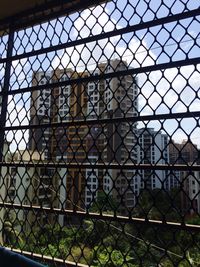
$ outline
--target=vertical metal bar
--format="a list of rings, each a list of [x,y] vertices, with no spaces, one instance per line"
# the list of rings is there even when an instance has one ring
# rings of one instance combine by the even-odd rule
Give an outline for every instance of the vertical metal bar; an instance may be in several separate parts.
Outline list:
[[[8,101],[8,94],[10,83],[11,70],[12,64],[12,60],[11,58],[13,50],[14,42],[14,31],[10,25],[9,32],[8,40],[7,53],[7,60],[5,68],[5,73],[4,84],[2,90],[2,103],[0,121],[0,162],[2,162],[3,158],[3,153],[5,132],[4,128],[6,124],[7,109]]]

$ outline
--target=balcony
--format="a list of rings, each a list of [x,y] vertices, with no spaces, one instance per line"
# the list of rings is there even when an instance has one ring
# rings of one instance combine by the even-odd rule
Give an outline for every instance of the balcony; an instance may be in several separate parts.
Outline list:
[[[200,265],[200,158],[200,73],[199,0],[171,1],[134,0],[90,1],[41,1],[19,1],[15,6],[9,1],[2,5],[0,13],[0,124],[0,245],[48,266],[116,266],[134,267],[143,266],[175,266],[184,267]]]

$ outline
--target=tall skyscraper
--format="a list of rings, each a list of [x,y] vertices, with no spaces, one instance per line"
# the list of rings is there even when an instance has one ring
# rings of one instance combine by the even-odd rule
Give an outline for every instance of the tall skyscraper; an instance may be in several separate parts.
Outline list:
[[[46,87],[45,89],[41,90],[36,90],[32,91],[31,96],[30,119],[30,125],[46,124],[50,122],[52,118],[51,115],[52,114],[51,107],[51,99],[52,101],[51,94],[52,92],[50,88]],[[29,129],[29,141],[28,148],[33,151],[39,151],[44,154],[44,159],[49,159],[51,150],[50,141],[50,137],[53,130],[49,127],[43,127],[35,129]],[[42,72],[34,73],[32,82],[34,86],[47,84],[51,81],[52,75],[50,72],[46,73]]]
[[[133,117],[138,115],[138,92],[137,81],[135,77],[128,75],[105,80],[104,101],[105,105],[102,118],[112,119]],[[103,136],[103,158],[105,162],[118,164],[122,165],[126,163],[137,163],[136,129],[137,123],[122,121],[121,122],[109,123],[105,126],[104,131],[106,138]],[[122,213],[126,213],[127,209],[133,207],[135,202],[135,192],[134,183],[135,173],[134,169],[117,171],[119,170],[110,169],[104,179],[104,189],[110,190],[114,184],[114,189],[112,189],[112,195],[120,205],[119,204],[119,209]],[[106,74],[115,71],[123,71],[127,69],[127,63],[116,59],[108,63],[105,69]]]
[[[131,170],[118,171],[111,168],[108,170],[104,169],[92,168],[93,163],[119,164],[134,163],[137,161],[136,128],[137,123],[122,121],[112,123],[112,119],[132,117],[137,116],[138,106],[138,95],[137,80],[132,76],[128,75],[104,80],[98,80],[82,83],[76,83],[51,89],[47,89],[34,92],[31,97],[31,116],[30,123],[63,122],[98,119],[111,119],[107,124],[62,126],[54,129],[54,127],[42,129],[37,129],[30,132],[29,141],[29,148],[33,150],[35,149],[43,152],[47,160],[51,159],[57,161],[63,161],[67,163],[82,163],[91,162],[91,168],[87,169],[81,168],[75,168],[67,169],[65,174],[66,188],[66,207],[71,208],[75,206],[83,208],[91,206],[94,200],[97,196],[98,191],[103,190],[111,195],[126,208],[134,205],[135,192],[134,183],[135,172]],[[128,68],[126,62],[116,59],[103,64],[99,64],[97,70],[83,73],[75,73],[71,70],[55,70],[46,78],[43,72],[35,73],[33,79],[33,85],[44,83],[62,81],[69,79],[73,79],[80,76],[98,75],[102,72],[106,73],[110,73],[114,71],[122,71]]]

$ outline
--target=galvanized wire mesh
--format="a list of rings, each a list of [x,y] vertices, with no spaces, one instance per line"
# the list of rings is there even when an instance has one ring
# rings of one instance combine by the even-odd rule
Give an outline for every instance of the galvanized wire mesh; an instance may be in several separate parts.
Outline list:
[[[198,266],[200,262],[199,256],[200,192],[199,142],[200,88],[199,54],[200,50],[199,23],[200,14],[199,1],[186,0],[154,1],[113,0],[96,3],[89,1],[75,5],[74,9],[64,1],[55,7],[51,3],[46,4],[48,12],[40,9],[7,22],[2,22],[0,39],[1,57],[0,61],[1,103],[0,153],[1,171],[0,188],[1,186],[0,214],[1,244],[12,249],[46,262],[51,266],[137,266]]]

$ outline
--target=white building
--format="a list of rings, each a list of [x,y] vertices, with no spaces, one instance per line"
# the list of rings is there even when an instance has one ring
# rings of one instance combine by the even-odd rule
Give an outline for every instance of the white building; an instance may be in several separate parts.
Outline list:
[[[105,119],[114,118],[133,117],[138,115],[138,93],[137,80],[132,76],[128,75],[109,79],[91,82],[88,85],[88,107],[87,114],[90,118]],[[95,145],[97,146],[99,151],[95,151],[95,147],[89,154],[89,158],[95,158],[97,162],[103,162],[108,164],[117,163],[117,164],[132,163],[137,161],[136,132],[136,123],[121,122],[107,124],[102,130],[101,125],[96,125],[97,133],[97,137],[93,136]],[[134,182],[134,171],[130,170],[118,171],[111,168],[109,171],[103,170],[104,171],[95,170],[95,174],[89,170],[85,172],[92,174],[86,178],[89,186],[89,190],[86,190],[86,203],[89,204],[88,200],[93,200],[96,195],[94,192],[98,187],[98,181],[101,180],[103,184],[103,190],[111,195],[119,202],[123,202],[122,208],[132,208],[134,204],[135,194],[133,186]],[[100,64],[93,75],[98,75],[102,72],[107,73],[111,73],[117,71],[123,71],[128,68],[126,62],[116,59],[104,64]],[[103,135],[98,135],[98,127],[100,134],[103,130]],[[114,184],[116,189],[112,189]]]
[[[189,175],[188,180],[188,189],[189,193],[188,195],[190,200],[192,204],[190,205],[192,206],[191,209],[191,211],[193,207],[193,211],[190,212],[197,212],[199,215],[200,211],[200,172],[198,171],[194,171],[192,175]]]
[[[169,163],[169,155],[168,136],[159,131],[160,132],[156,131],[152,128],[142,128],[138,130],[138,137],[139,141],[138,150],[138,164],[149,164],[151,165],[158,164],[164,165]],[[144,170],[140,170],[137,179],[136,177],[135,185],[137,188],[136,192],[139,194],[140,190],[144,188],[154,189],[163,187],[169,190],[170,188],[170,177],[167,171],[163,170],[157,170],[153,171],[152,169],[148,169]]]

